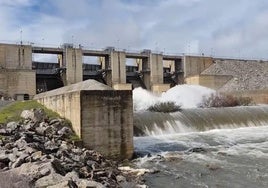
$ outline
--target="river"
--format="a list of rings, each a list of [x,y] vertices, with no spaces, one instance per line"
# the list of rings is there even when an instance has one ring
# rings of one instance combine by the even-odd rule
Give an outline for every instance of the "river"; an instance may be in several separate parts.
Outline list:
[[[181,112],[166,114],[141,111],[136,111],[134,118],[135,128],[135,135],[134,140],[135,152],[139,157],[133,161],[133,165],[138,168],[146,168],[158,170],[158,173],[145,175],[145,182],[149,187],[160,188],[166,187],[193,188],[201,188],[205,187],[214,188],[268,188],[268,106],[257,106],[255,107],[242,107],[211,109],[186,108]]]

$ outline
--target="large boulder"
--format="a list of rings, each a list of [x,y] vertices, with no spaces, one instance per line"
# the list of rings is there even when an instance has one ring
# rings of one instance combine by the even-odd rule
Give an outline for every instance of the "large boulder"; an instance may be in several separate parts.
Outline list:
[[[23,118],[27,120],[30,120],[34,122],[41,122],[48,119],[47,118],[47,117],[43,109],[38,109],[40,108],[36,109],[26,110],[22,111],[21,116]]]

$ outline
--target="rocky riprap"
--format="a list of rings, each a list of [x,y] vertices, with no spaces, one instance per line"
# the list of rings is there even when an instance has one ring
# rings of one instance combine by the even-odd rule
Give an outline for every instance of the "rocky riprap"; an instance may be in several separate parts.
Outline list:
[[[130,177],[118,169],[116,162],[106,159],[98,152],[75,146],[70,139],[74,134],[65,120],[60,118],[56,119],[48,119],[42,109],[35,109],[31,110],[26,110],[22,112],[21,116],[23,120],[19,122],[11,122],[1,125],[0,130],[0,188],[23,187],[23,188],[32,187],[44,187],[57,188],[70,187],[74,188],[79,187],[83,188],[90,187],[139,187],[139,185],[128,181]]]
[[[216,59],[214,64],[213,64],[207,69],[200,74],[205,75],[229,75],[233,76],[233,78],[220,88],[219,91],[226,92],[234,91],[253,90],[268,89],[268,62],[266,61],[232,60],[226,60]]]

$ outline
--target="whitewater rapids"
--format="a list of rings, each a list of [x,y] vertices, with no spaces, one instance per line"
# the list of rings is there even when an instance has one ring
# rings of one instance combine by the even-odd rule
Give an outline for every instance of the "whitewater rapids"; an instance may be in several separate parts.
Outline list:
[[[160,172],[156,174],[149,174],[145,176],[146,184],[155,188],[171,187],[188,188],[268,188],[268,106],[243,107],[214,109],[198,109],[197,106],[202,102],[202,98],[209,95],[215,91],[199,86],[192,86],[182,85],[174,88],[161,95],[156,96],[151,93],[141,89],[134,90],[133,97],[135,110],[134,114],[134,123],[140,134],[142,135],[134,137],[134,142],[135,152],[138,157],[133,161],[133,165],[142,168],[156,169]],[[160,101],[172,101],[182,106],[183,111],[169,114],[146,112],[146,108]]]

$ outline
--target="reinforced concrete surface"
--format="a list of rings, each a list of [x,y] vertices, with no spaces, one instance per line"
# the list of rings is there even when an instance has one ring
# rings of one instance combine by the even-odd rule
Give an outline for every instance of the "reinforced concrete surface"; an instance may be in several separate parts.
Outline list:
[[[93,80],[87,80],[75,84],[58,89],[36,95],[34,98],[39,102],[49,108],[57,112],[62,116],[68,119],[72,122],[73,129],[82,140],[85,147],[98,151],[108,157],[116,159],[122,159],[131,158],[133,153],[133,114],[132,91],[126,90],[115,90],[108,86]]]

